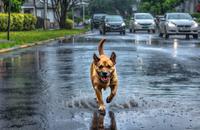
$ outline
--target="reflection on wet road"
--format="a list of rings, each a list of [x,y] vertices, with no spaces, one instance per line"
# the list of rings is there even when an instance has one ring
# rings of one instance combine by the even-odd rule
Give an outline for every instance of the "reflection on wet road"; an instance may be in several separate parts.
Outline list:
[[[96,113],[97,105],[94,99],[95,95],[91,86],[89,76],[89,69],[93,53],[97,51],[97,43],[103,37],[94,32],[80,37],[76,37],[69,43],[51,43],[47,45],[0,55],[0,129],[25,130],[29,129],[72,130],[87,130],[106,129],[131,130],[135,129],[148,130],[150,129],[155,130],[200,130],[200,109],[200,44],[198,40],[194,40],[176,39],[172,38],[169,40],[160,39],[157,35],[145,34],[128,34],[125,36],[110,33],[106,37],[107,41],[104,47],[106,54],[110,55],[113,50],[117,55],[117,69],[119,77],[119,86],[118,93],[114,100],[111,104],[107,104],[107,113],[105,117]],[[109,94],[109,90],[104,91],[104,98]]]

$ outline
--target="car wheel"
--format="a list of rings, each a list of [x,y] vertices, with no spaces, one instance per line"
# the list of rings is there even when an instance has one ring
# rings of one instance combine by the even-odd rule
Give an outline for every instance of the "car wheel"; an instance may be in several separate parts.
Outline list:
[[[150,32],[150,30],[146,30],[148,31],[149,34]]]
[[[167,32],[165,27],[165,38],[168,39],[169,38],[169,34]]]
[[[190,39],[190,35],[186,34],[186,39]]]
[[[193,37],[194,39],[198,39],[198,34],[194,34]]]
[[[151,31],[154,33],[157,31],[153,30]]]
[[[104,29],[103,31],[103,35],[106,35],[106,31]]]
[[[126,33],[125,29],[123,32],[123,35],[127,34]]]
[[[102,35],[102,31],[100,29],[99,33],[100,31],[100,35]]]
[[[169,38],[169,34],[165,33],[165,38],[168,39]]]
[[[163,37],[163,33],[159,33],[159,37]]]
[[[129,32],[132,33],[134,31],[131,29],[129,29]]]

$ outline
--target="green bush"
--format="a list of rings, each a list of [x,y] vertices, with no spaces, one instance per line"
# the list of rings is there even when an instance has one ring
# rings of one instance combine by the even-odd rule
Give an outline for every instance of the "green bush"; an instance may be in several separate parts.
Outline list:
[[[200,18],[200,13],[193,13],[192,15],[191,13],[192,17],[194,17],[198,19]]]
[[[35,29],[36,21],[37,21],[36,17],[32,16],[34,15],[28,14],[13,13],[11,14],[10,29],[11,31],[15,31],[30,30]],[[0,31],[6,31],[7,29],[8,23],[7,25],[8,21],[7,23],[8,19],[8,14],[2,13],[0,13]]]
[[[26,14],[25,16],[24,14],[24,30],[31,30],[35,29],[36,21],[37,23],[37,18],[34,16],[30,14]]]
[[[72,29],[73,28],[73,24],[74,24],[73,20],[69,19],[66,19],[66,29]]]
[[[195,21],[199,23],[200,23],[200,13],[194,13],[190,15],[195,18],[197,19]]]

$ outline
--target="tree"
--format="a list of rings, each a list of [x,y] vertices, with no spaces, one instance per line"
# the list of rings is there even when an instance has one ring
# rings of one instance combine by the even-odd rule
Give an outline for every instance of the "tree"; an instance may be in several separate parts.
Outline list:
[[[20,12],[21,11],[21,7],[24,2],[24,0],[11,0],[11,12]],[[4,4],[4,11],[7,12],[8,12],[9,0],[2,0]]]
[[[174,8],[180,4],[180,3],[184,1],[185,0],[142,0],[140,4],[140,10],[146,12],[147,12],[147,11],[152,13],[155,14],[164,14],[165,12],[174,11]]]
[[[89,10],[91,14],[98,13],[102,13],[115,14],[119,14],[123,16],[126,16],[131,14],[132,10],[132,5],[137,2],[134,0],[90,0],[89,5]]]
[[[73,7],[74,7],[80,3],[80,0],[51,0],[52,6],[53,4],[54,11],[54,15],[59,24],[59,27],[62,28],[66,28],[66,22],[67,14],[72,8]]]

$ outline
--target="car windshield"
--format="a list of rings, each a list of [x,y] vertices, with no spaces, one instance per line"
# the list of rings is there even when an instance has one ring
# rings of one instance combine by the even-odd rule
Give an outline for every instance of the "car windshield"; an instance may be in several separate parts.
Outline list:
[[[152,19],[154,18],[150,15],[146,14],[141,14],[139,15],[135,15],[135,19]]]
[[[169,14],[168,17],[168,19],[187,19],[191,20],[193,18],[188,14]]]
[[[95,19],[101,19],[106,15],[104,14],[96,14],[92,17]]]
[[[122,22],[123,21],[122,17],[118,16],[109,16],[111,17],[106,17],[106,21],[111,22]]]

